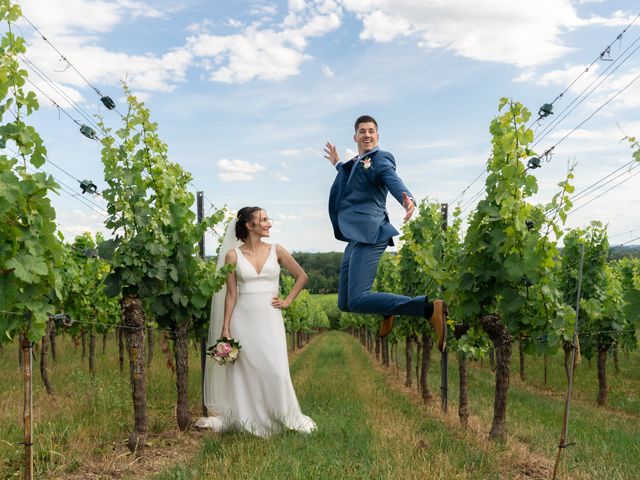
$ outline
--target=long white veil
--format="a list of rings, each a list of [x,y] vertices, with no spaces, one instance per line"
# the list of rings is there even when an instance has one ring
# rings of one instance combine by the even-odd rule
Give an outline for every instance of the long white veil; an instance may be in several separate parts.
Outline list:
[[[207,354],[205,368],[204,391],[204,402],[210,416],[221,416],[227,411],[228,400],[224,396],[226,370],[224,366],[219,365]],[[219,337],[223,326],[225,298],[227,289],[226,284],[212,297],[208,343],[208,347],[213,346]],[[227,226],[218,254],[216,266],[217,270],[221,269],[224,265],[227,252],[243,243],[235,238],[236,217],[234,217]]]

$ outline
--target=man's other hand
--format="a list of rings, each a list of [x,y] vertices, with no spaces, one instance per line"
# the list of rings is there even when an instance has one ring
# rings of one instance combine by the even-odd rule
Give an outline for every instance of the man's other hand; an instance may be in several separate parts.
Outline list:
[[[408,196],[406,192],[403,192],[402,196],[402,200],[403,208],[404,206],[406,212],[404,218],[404,223],[408,222],[409,220],[412,216],[414,212],[415,208],[415,204],[413,199]]]

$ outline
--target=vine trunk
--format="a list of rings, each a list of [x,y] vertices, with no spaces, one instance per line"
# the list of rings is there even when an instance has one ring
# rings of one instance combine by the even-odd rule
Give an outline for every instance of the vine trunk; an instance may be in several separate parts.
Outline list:
[[[177,399],[176,413],[178,426],[181,431],[185,431],[189,428],[190,420],[188,401],[188,391],[187,387],[188,381],[188,341],[189,321],[184,321],[176,327],[175,344],[176,377]]]
[[[510,363],[512,351],[512,337],[505,325],[502,323],[500,315],[497,314],[483,315],[480,319],[482,327],[492,341],[494,347],[496,364],[495,375],[495,386],[494,413],[490,436],[493,439],[504,441],[506,438],[506,425],[507,395],[509,386],[510,368]]]
[[[40,372],[47,394],[52,395],[54,394],[54,390],[51,383],[49,376],[48,357],[48,353],[50,342],[50,335],[52,327],[54,323],[54,320],[49,320],[47,323],[45,334],[42,339],[42,342],[40,356]]]
[[[405,350],[406,366],[406,375],[405,386],[410,387],[413,385],[413,337],[410,335],[408,335],[405,340],[406,344]]]
[[[608,391],[607,380],[607,367],[608,345],[598,344],[598,355],[597,368],[599,385],[598,394],[597,404],[600,406],[605,406],[607,402],[607,395]]]
[[[470,414],[470,407],[468,393],[468,373],[466,356],[459,351],[457,355],[459,374],[459,402],[458,413],[461,425],[464,427],[468,427],[468,421]]]
[[[124,295],[122,301],[124,332],[128,352],[130,368],[130,378],[134,410],[134,429],[128,440],[128,448],[133,453],[139,454],[144,450],[148,427],[145,359],[145,331],[144,327],[145,317],[141,299],[133,295]]]
[[[433,395],[429,389],[428,384],[428,369],[429,371],[431,353],[433,345],[433,340],[428,332],[424,331],[422,334],[422,344],[423,346],[421,362],[420,380],[420,388],[423,400],[426,403],[433,399]]]

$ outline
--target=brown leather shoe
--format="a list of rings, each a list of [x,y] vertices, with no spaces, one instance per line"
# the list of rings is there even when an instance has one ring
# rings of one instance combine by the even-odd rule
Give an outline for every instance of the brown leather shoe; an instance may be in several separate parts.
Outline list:
[[[385,316],[381,324],[380,323],[379,333],[378,335],[382,338],[387,336],[392,330],[394,323],[395,318],[394,315],[388,315],[390,316]]]
[[[439,350],[443,352],[446,346],[447,330],[446,320],[447,312],[447,308],[445,302],[442,300],[433,300],[433,313],[430,319],[431,324],[437,336],[437,345]]]

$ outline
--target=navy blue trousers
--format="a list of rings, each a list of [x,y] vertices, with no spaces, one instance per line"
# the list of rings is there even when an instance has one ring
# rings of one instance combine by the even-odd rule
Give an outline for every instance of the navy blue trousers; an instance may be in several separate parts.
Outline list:
[[[340,310],[350,312],[365,314],[396,315],[425,316],[425,296],[411,297],[389,293],[371,292],[381,255],[389,243],[368,244],[350,241],[344,252],[340,268],[338,295],[338,306]]]

